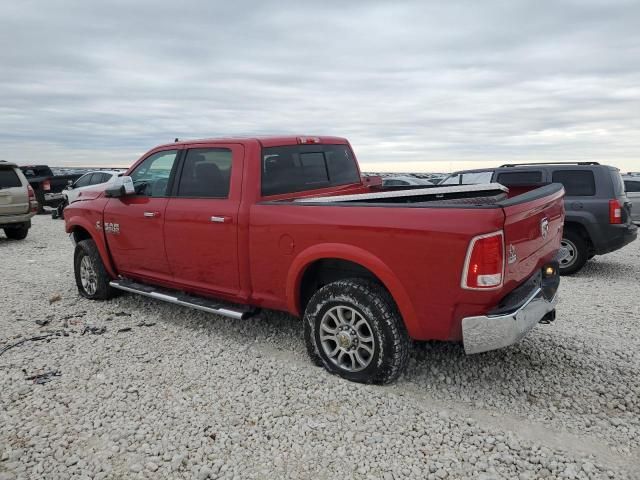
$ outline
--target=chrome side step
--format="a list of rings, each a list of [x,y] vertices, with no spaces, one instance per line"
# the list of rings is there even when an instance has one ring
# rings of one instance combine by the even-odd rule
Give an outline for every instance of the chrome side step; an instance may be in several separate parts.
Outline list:
[[[124,279],[110,281],[110,286],[117,289],[141,295],[171,303],[236,319],[245,319],[256,313],[256,309],[249,307],[228,304],[208,298],[194,296],[175,291],[160,288]]]

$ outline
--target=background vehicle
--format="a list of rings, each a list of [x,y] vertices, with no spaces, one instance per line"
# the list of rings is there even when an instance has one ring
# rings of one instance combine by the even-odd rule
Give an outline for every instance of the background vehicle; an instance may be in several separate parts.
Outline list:
[[[26,237],[31,226],[31,217],[37,212],[37,204],[34,191],[23,174],[16,164],[0,161],[0,228],[4,229],[6,236],[11,239],[22,240]]]
[[[50,167],[46,165],[29,165],[19,167],[25,176],[34,190],[38,204],[38,213],[44,213],[44,206],[56,207],[63,199],[62,190],[67,187],[69,181],[74,181],[79,178],[82,174],[54,175]]]
[[[499,168],[471,170],[452,173],[442,183],[443,185],[470,184],[496,182],[515,190],[524,185],[542,185],[550,183],[561,183],[565,189],[565,206],[566,214],[562,244],[564,253],[560,261],[560,270],[563,275],[578,272],[591,257],[616,251],[637,238],[637,228],[631,221],[631,203],[625,194],[623,183],[618,169],[595,162],[566,162],[568,163],[517,164],[503,165]]]
[[[98,188],[105,188],[109,185],[123,172],[120,171],[100,170],[89,172],[83,175],[62,191],[63,200],[52,213],[53,218],[63,217],[63,209],[69,204],[77,200],[82,194],[86,190]]]
[[[410,176],[391,176],[389,177],[383,177],[382,181],[383,187],[392,187],[415,186],[428,186],[435,185],[427,179],[423,179]]]
[[[179,142],[158,147],[145,154],[114,186],[103,192],[93,188],[65,209],[65,226],[75,242],[74,267],[79,294],[91,299],[107,299],[118,289],[235,318],[244,318],[260,308],[284,310],[302,318],[309,357],[330,371],[353,381],[385,383],[396,379],[407,364],[410,339],[463,341],[467,354],[505,347],[520,339],[540,321],[553,321],[559,277],[554,259],[559,251],[564,214],[561,184],[510,192],[500,184],[384,191],[366,186],[348,141],[335,137],[272,137]]]
[[[622,177],[624,183],[626,195],[632,203],[631,210],[631,218],[634,223],[640,223],[640,175],[625,175]]]

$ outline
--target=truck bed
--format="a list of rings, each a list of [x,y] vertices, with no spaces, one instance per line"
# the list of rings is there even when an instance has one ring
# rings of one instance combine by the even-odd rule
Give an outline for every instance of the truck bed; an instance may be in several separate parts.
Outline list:
[[[490,184],[437,187],[431,187],[416,189],[385,191],[344,195],[309,197],[276,201],[278,203],[290,203],[304,205],[329,206],[353,206],[419,208],[503,208],[530,201],[555,193],[562,189],[561,184],[551,184],[541,187],[535,186],[525,187],[521,186],[511,189],[497,183]]]

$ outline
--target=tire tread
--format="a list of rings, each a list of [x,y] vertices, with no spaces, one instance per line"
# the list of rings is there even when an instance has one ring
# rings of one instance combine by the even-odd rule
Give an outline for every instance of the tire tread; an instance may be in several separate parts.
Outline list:
[[[317,365],[321,365],[331,372],[336,373],[348,379],[364,383],[387,384],[397,380],[407,367],[411,342],[395,302],[387,290],[376,282],[361,278],[352,278],[333,282],[319,289],[312,297],[307,307],[304,321],[306,346],[311,360]],[[342,373],[335,365],[324,360],[320,354],[313,335],[312,326],[315,321],[314,311],[320,311],[318,306],[334,298],[347,295],[355,297],[356,302],[365,302],[369,304],[370,309],[379,314],[370,321],[380,322],[381,331],[386,332],[386,344],[382,351],[383,357],[379,362],[379,367],[367,378],[354,378]]]

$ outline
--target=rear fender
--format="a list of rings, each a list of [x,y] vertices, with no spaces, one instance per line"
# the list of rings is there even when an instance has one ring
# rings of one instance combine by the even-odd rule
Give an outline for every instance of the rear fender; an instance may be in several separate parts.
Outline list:
[[[420,329],[412,302],[401,282],[388,266],[379,258],[367,251],[351,245],[334,243],[311,246],[299,254],[292,263],[287,278],[286,293],[287,309],[296,316],[302,316],[300,301],[300,288],[303,275],[307,267],[316,261],[324,259],[340,259],[355,263],[365,268],[375,275],[380,282],[387,288],[398,307],[410,336],[414,338],[419,336]]]
[[[102,228],[98,229],[96,224],[91,224],[91,222],[85,218],[77,215],[65,220],[65,230],[73,236],[79,228],[87,232],[96,245],[101,258],[107,272],[112,278],[117,278],[117,274],[107,248],[102,230]],[[77,241],[75,237],[74,235],[74,241]]]

